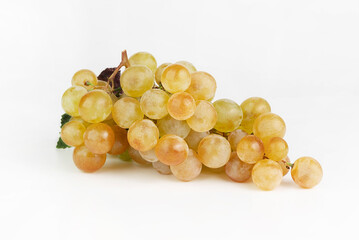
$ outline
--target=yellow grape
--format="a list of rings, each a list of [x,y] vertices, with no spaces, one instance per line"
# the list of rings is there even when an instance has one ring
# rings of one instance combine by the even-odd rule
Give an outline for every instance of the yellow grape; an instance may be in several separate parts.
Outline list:
[[[157,126],[159,130],[160,136],[163,136],[167,134],[173,134],[181,137],[182,138],[188,137],[187,136],[191,130],[186,121],[183,121],[177,120],[168,115],[167,116],[157,121]]]
[[[214,127],[217,130],[221,132],[229,132],[233,131],[238,128],[243,118],[243,114],[241,109],[239,105],[233,101],[228,99],[221,99],[214,102],[213,105],[215,108],[217,112],[217,121]]]
[[[192,96],[189,94],[185,92],[180,92],[172,95],[169,99],[167,105],[167,110],[168,112],[174,119],[179,120],[185,120],[189,118],[194,114],[196,107],[196,103]]]
[[[251,172],[254,165],[246,163],[240,160],[236,152],[232,152],[230,158],[230,159],[225,166],[225,172],[228,177],[232,180],[236,182],[244,182],[250,178],[251,176]]]
[[[77,121],[81,123],[86,127],[90,125],[92,123],[89,123],[85,121],[80,117],[71,117],[70,121]]]
[[[82,145],[84,141],[83,136],[84,132],[86,131],[86,127],[79,121],[73,120],[68,122],[64,125],[63,126],[61,130],[61,138],[63,141],[65,143],[70,146],[74,146],[74,147]]]
[[[181,92],[184,91],[190,86],[191,82],[191,75],[188,70],[187,68],[182,65],[178,64],[171,64],[164,69],[161,76],[161,82],[165,90],[171,93]]]
[[[279,137],[274,137],[264,144],[265,153],[266,157],[275,161],[280,161],[286,157],[289,151],[287,142],[283,139]]]
[[[200,72],[195,72],[191,74],[191,83],[186,92],[190,93],[194,98],[196,100],[207,100],[209,101],[213,99],[215,95],[216,89],[217,88],[215,79],[209,74],[205,72],[199,71]]]
[[[89,90],[93,89],[93,86],[95,86],[98,84],[98,80],[96,75],[91,71],[86,69],[82,69],[84,70],[79,70],[79,71],[75,73],[72,79],[72,86],[81,86]],[[90,84],[85,84],[88,82]]]
[[[268,191],[272,190],[280,184],[283,176],[282,168],[280,166],[277,162],[269,159],[263,159],[265,160],[258,161],[254,166],[252,170],[252,179],[256,186],[263,190]]]
[[[158,160],[157,156],[156,156],[154,148],[151,149],[147,151],[139,151],[139,152],[143,159],[144,159],[149,162],[157,162]]]
[[[186,67],[190,73],[196,72],[197,71],[193,64],[187,61],[180,61],[176,62],[176,64],[180,64]]]
[[[159,138],[159,131],[157,127],[151,120],[145,119],[143,120],[139,120],[132,124],[128,131],[128,141],[130,145],[131,146],[135,149],[139,151],[147,151],[155,147]]]
[[[265,99],[258,97],[251,97],[242,102],[240,106],[241,106],[243,113],[243,119],[241,123],[241,125],[247,132],[252,133],[253,131],[253,124],[255,120],[260,114],[264,113],[271,112],[271,108],[269,104]]]
[[[170,63],[164,63],[160,65],[157,69],[155,73],[155,79],[157,84],[160,84],[161,82],[161,78],[163,70],[168,66],[172,64]]]
[[[140,165],[148,165],[151,163],[149,162],[142,158],[142,157],[139,152],[140,151],[138,151],[130,146],[128,149],[128,152],[130,156],[133,161]]]
[[[150,89],[143,94],[140,101],[140,106],[143,113],[148,117],[152,119],[160,119],[164,117],[168,114],[167,108],[167,104],[170,97],[165,91],[158,89]]]
[[[145,92],[153,87],[154,83],[154,76],[152,72],[148,67],[141,65],[137,65],[129,67],[121,74],[121,75],[120,79],[121,87],[124,92],[127,96],[134,97],[141,97]]]
[[[271,138],[276,137],[278,137],[283,138],[285,134],[286,130],[286,126],[285,123],[281,117],[273,113],[264,113],[259,116],[258,116],[254,122],[253,127],[253,131],[254,135],[258,136],[264,143],[268,142]]]
[[[190,181],[194,179],[198,176],[200,175],[202,168],[202,164],[199,160],[197,153],[193,150],[189,148],[188,156],[183,162],[177,165],[171,165],[170,167],[171,171],[176,178],[182,181]]]
[[[167,165],[159,161],[155,162],[152,162],[152,165],[155,170],[159,173],[165,175],[170,175],[172,173],[169,165]]]
[[[156,60],[152,54],[145,52],[138,52],[134,54],[129,58],[129,62],[131,66],[138,65],[143,65],[148,67],[153,73],[153,74],[155,73],[157,68],[157,64]]]
[[[102,80],[98,80],[97,83],[97,85],[95,86],[100,87],[104,87],[108,85],[108,83],[107,82]]]
[[[115,137],[114,143],[111,150],[110,149],[109,154],[114,155],[119,155],[126,151],[128,149],[129,145],[127,138],[127,131],[124,129],[116,125],[111,125],[113,126],[110,126],[114,133]]]
[[[278,163],[281,167],[282,168],[283,176],[285,176],[289,171],[289,167],[288,167],[286,163],[289,163],[290,163],[290,160],[288,156],[287,156],[283,159],[281,160],[283,161],[278,161]],[[287,162],[285,163],[283,162]]]
[[[198,146],[198,153],[200,161],[206,166],[210,168],[219,168],[225,165],[228,161],[230,157],[231,153],[231,147],[228,141],[222,136],[215,134],[210,134],[201,140]]]
[[[188,157],[188,153],[189,149],[187,144],[181,137],[174,135],[163,135],[165,136],[161,137],[158,143],[155,148],[155,152],[158,159],[158,160],[167,165],[177,165],[181,163]]]
[[[69,88],[64,92],[64,93],[62,97],[62,107],[66,113],[74,117],[80,116],[79,111],[79,104],[81,99],[87,92],[87,90],[83,87],[78,86],[74,86]]]
[[[76,167],[85,172],[94,172],[101,168],[105,163],[106,159],[106,154],[96,154],[89,151],[86,146],[82,145],[75,148],[73,154],[73,160],[76,166]]]
[[[291,174],[292,178],[296,184],[303,188],[311,188],[317,185],[321,180],[323,175],[323,171],[321,166],[319,162],[313,158],[311,157],[301,157],[295,161],[293,166],[291,170]]]
[[[250,135],[243,137],[239,142],[236,149],[238,157],[243,161],[250,164],[253,164],[263,159],[264,155],[264,146],[261,140],[257,137],[253,135]]]
[[[124,128],[129,128],[135,121],[142,120],[144,116],[144,115],[141,110],[140,103],[137,99],[130,97],[124,97],[120,99],[114,104],[112,111],[112,115],[114,120],[119,127]]]
[[[113,105],[111,97],[104,91],[102,90],[92,90],[83,96],[80,101],[79,106],[79,111],[81,118],[87,122],[92,123],[98,123],[104,121],[111,113],[112,107]]]
[[[197,150],[199,143],[202,139],[210,134],[207,130],[207,132],[198,132],[191,130],[187,137],[186,136],[185,140],[190,148],[196,151],[198,151]]]
[[[240,140],[244,137],[248,135],[248,133],[240,129],[238,129],[232,132],[228,135],[228,140],[231,145],[231,147],[232,151],[236,151],[237,147],[238,144]]]
[[[210,102],[204,100],[200,100],[196,102],[196,106],[194,114],[190,118],[186,120],[191,129],[198,132],[204,132],[208,131],[213,128],[216,123],[217,119],[217,113],[214,107]]]
[[[93,153],[100,154],[104,154],[110,151],[112,148],[114,144],[115,140],[115,135],[112,129],[107,124],[101,123],[97,123],[89,126],[86,130],[83,137],[85,146]]]

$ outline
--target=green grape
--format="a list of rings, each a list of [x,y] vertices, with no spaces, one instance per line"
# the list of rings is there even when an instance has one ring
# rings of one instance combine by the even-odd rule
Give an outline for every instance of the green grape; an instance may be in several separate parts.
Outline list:
[[[132,147],[137,150],[142,152],[147,151],[155,147],[159,138],[159,131],[155,124],[150,120],[146,119],[142,120],[139,120],[132,124],[128,131],[128,141],[131,147]]]
[[[106,154],[96,154],[89,151],[86,146],[82,145],[75,148],[73,154],[73,160],[76,166],[76,167],[85,172],[94,172],[98,170],[105,164],[106,158]]]
[[[274,137],[278,137],[283,138],[285,134],[286,130],[286,126],[285,123],[281,117],[273,113],[264,113],[259,116],[258,116],[254,122],[253,127],[253,131],[254,135],[258,136],[263,142],[263,143],[267,143],[270,139]]]
[[[190,73],[196,72],[197,71],[193,64],[187,61],[180,61],[176,62],[176,64],[180,64],[186,67]]]
[[[222,136],[215,134],[210,134],[201,140],[198,146],[198,153],[200,161],[206,166],[210,168],[219,168],[225,165],[228,161],[230,157],[231,153],[231,147],[228,141]]]
[[[104,91],[102,90],[92,90],[83,96],[80,101],[79,106],[79,111],[81,118],[87,122],[92,123],[98,123],[104,121],[111,113],[112,107],[113,105],[111,97]]]
[[[175,119],[168,115],[167,116],[157,121],[157,126],[159,130],[160,136],[163,136],[167,134],[173,134],[183,138],[187,137],[190,131],[191,130],[186,121],[180,121]]]
[[[116,125],[111,125],[113,126],[110,126],[114,133],[115,137],[114,143],[111,150],[110,149],[109,154],[114,155],[119,155],[123,153],[128,149],[129,145],[127,138],[127,131],[124,129]]]
[[[106,124],[102,123],[97,123],[90,125],[86,130],[83,136],[85,145],[88,149],[90,151],[93,153],[100,154],[104,154],[110,151],[112,148],[114,144],[115,140],[115,135],[111,127]]]
[[[79,71],[75,73],[72,79],[72,86],[81,86],[89,90],[93,89],[98,83],[98,81],[97,77],[92,71],[85,69],[81,70],[79,70]]]
[[[241,123],[241,125],[247,132],[252,133],[253,131],[253,124],[255,120],[260,114],[264,113],[271,112],[271,108],[269,104],[265,99],[258,97],[251,97],[242,102],[240,106],[241,106],[243,113],[243,119]]]
[[[136,65],[134,66],[128,67],[121,75],[120,80],[122,89],[127,96],[134,97],[141,97],[145,92],[153,87],[154,83],[154,76],[152,72],[148,67],[141,65]]]
[[[142,157],[139,152],[139,151],[135,149],[130,146],[128,149],[128,151],[129,155],[134,162],[140,165],[146,166],[147,165],[151,164],[151,163],[142,158]]]
[[[79,104],[81,99],[87,92],[88,91],[84,88],[79,86],[75,86],[68,88],[64,93],[62,97],[62,107],[66,113],[74,117],[76,117],[80,116],[79,111]]]
[[[170,175],[172,173],[169,165],[167,165],[159,161],[155,162],[152,162],[152,165],[155,170],[159,173],[163,175]]]
[[[155,73],[157,68],[157,64],[156,60],[152,54],[145,52],[138,52],[134,54],[129,58],[129,62],[131,66],[138,65],[143,65],[148,67],[153,73],[153,74]]]
[[[289,151],[287,142],[283,139],[279,137],[274,137],[264,144],[265,153],[266,157],[267,157],[275,161],[280,161],[286,157]]]
[[[291,170],[291,174],[292,178],[296,184],[303,188],[311,188],[317,185],[321,180],[323,175],[323,171],[321,166],[319,162],[313,158],[311,157],[301,157],[295,161]]]
[[[248,133],[240,129],[238,129],[232,132],[228,135],[228,140],[231,145],[231,147],[232,151],[236,151],[237,147],[238,144],[240,140],[244,137],[248,135]]]
[[[257,137],[253,135],[250,135],[243,137],[239,142],[236,149],[238,157],[243,161],[249,164],[253,164],[263,159],[264,155],[264,146],[261,140]]]
[[[74,146],[74,147],[82,145],[84,141],[83,136],[84,132],[86,131],[86,127],[79,121],[73,120],[68,122],[62,127],[61,132],[61,138],[63,141],[65,143],[70,146]]]
[[[112,111],[112,116],[117,125],[122,128],[129,128],[135,121],[142,120],[144,116],[144,115],[141,110],[140,103],[137,99],[130,97],[124,97],[120,99],[114,104]]]
[[[227,99],[221,99],[214,102],[213,105],[215,108],[217,112],[217,121],[214,127],[217,130],[221,132],[231,132],[238,128],[243,118],[243,114],[242,110],[239,105],[234,102],[234,101]]]
[[[216,123],[217,119],[217,114],[216,110],[213,105],[209,102],[204,100],[200,100],[196,102],[196,106],[194,114],[190,118],[186,120],[191,129],[198,132],[204,132],[208,131],[214,127]]]
[[[167,108],[167,104],[170,97],[165,91],[158,89],[150,89],[143,94],[140,101],[140,106],[143,113],[148,117],[152,119],[160,119],[164,117],[168,114]]]
[[[207,132],[198,132],[191,130],[187,137],[186,136],[185,140],[190,148],[196,151],[197,151],[198,147],[199,144],[202,139],[210,134],[207,130]]]
[[[189,118],[194,114],[196,107],[196,103],[192,96],[189,94],[185,92],[180,92],[172,95],[169,99],[167,105],[167,110],[168,112],[174,119],[179,120],[185,120]]]
[[[164,69],[161,76],[161,82],[165,90],[171,93],[181,92],[184,91],[190,86],[191,82],[191,75],[188,70],[187,68],[182,65],[178,64],[171,64]]]
[[[149,162],[157,162],[158,160],[157,156],[156,156],[154,148],[152,149],[151,149],[147,151],[139,151],[139,152],[143,159],[144,159]]]
[[[161,82],[161,78],[163,70],[168,66],[172,64],[170,63],[164,63],[160,65],[157,69],[155,73],[155,79],[157,84],[160,84]]]
[[[191,74],[191,83],[186,92],[190,93],[194,98],[196,100],[207,100],[209,101],[213,99],[215,95],[216,89],[217,87],[215,79],[209,74],[205,72],[199,71],[200,72],[195,72]]]
[[[166,135],[162,137],[161,137],[158,143],[155,148],[155,153],[158,159],[158,160],[167,165],[177,165],[181,163],[187,159],[189,149],[187,144],[181,137],[174,135]]]
[[[225,172],[228,177],[232,180],[236,182],[244,182],[250,178],[251,176],[251,172],[254,165],[253,164],[249,164],[240,160],[238,157],[237,153],[235,151],[231,153],[230,159],[225,166]]]
[[[197,153],[193,150],[189,148],[188,156],[183,162],[177,165],[171,165],[170,167],[171,171],[176,178],[182,181],[190,181],[194,179],[198,176],[200,175],[202,168],[202,164],[198,157]]]
[[[283,173],[281,168],[279,164],[275,161],[268,159],[263,159],[265,160],[258,161],[254,166],[252,170],[252,179],[256,186],[263,190],[268,191],[272,190],[279,185],[282,179]]]

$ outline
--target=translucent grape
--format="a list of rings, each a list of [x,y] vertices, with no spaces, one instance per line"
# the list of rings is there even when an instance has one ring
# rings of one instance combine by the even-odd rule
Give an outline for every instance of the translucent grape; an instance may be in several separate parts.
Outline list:
[[[112,115],[114,120],[119,127],[124,128],[129,128],[135,121],[142,120],[144,116],[140,106],[140,102],[136,99],[131,97],[124,97],[120,99],[114,104],[112,111]]]
[[[212,129],[216,123],[217,119],[217,113],[215,109],[211,103],[207,101],[203,100],[200,100],[196,102],[196,106],[195,113],[190,118],[186,120],[191,129],[192,129],[198,132],[204,132],[208,131]]]
[[[288,146],[287,142],[283,139],[279,137],[274,137],[264,144],[265,153],[266,157],[275,161],[280,161],[286,157],[288,153]]]
[[[151,149],[147,151],[139,151],[139,152],[143,159],[144,159],[149,162],[157,162],[158,160],[157,156],[156,156],[154,148],[152,149]]]
[[[135,149],[139,151],[147,151],[155,147],[157,143],[159,136],[159,131],[157,127],[151,120],[145,119],[137,121],[133,124],[132,124],[128,131],[128,141],[130,145],[131,146]]]
[[[182,65],[178,64],[171,64],[164,69],[161,76],[161,82],[166,91],[173,93],[185,91],[190,85],[191,83],[191,75],[188,70],[187,68]]]
[[[158,160],[167,165],[177,165],[181,163],[187,158],[189,149],[187,144],[181,137],[174,135],[164,135],[159,141],[156,147],[155,148],[155,152],[158,159]]]
[[[196,107],[196,103],[193,97],[189,94],[185,92],[180,92],[172,95],[169,99],[167,105],[167,110],[170,115],[175,119],[178,120],[185,120],[189,118],[194,114]]]
[[[291,174],[292,178],[296,184],[303,188],[311,188],[317,185],[321,180],[323,175],[323,171],[321,166],[319,162],[313,158],[311,157],[301,157],[295,161],[293,166],[291,170]]]
[[[198,146],[198,153],[200,161],[206,166],[210,168],[218,168],[224,166],[228,161],[230,157],[231,153],[231,147],[228,141],[223,137],[219,135],[215,134],[211,134],[201,140]]]
[[[157,69],[155,73],[155,79],[157,84],[160,84],[161,80],[162,73],[165,68],[170,65],[172,64],[170,63],[164,63],[160,65]]]
[[[240,106],[233,101],[228,99],[221,99],[214,102],[213,105],[215,108],[217,112],[217,121],[214,127],[217,130],[221,132],[229,132],[233,131],[238,128],[243,118],[243,114],[241,109]]]
[[[258,116],[254,122],[253,127],[253,131],[254,135],[258,136],[264,143],[268,142],[271,138],[276,137],[278,137],[283,138],[285,134],[286,130],[286,126],[285,123],[281,117],[273,113],[264,113],[259,116]]]
[[[169,116],[164,117],[164,118],[157,121],[157,125],[159,130],[160,136],[163,136],[167,134],[173,134],[181,137],[182,138],[188,137],[187,136],[191,130],[186,121],[180,121],[175,119],[168,115]]]
[[[79,111],[79,106],[81,98],[87,93],[87,90],[85,88],[78,86],[74,86],[72,87],[71,87],[65,91],[62,97],[62,107],[66,113],[74,117],[80,116]]]
[[[251,176],[251,172],[254,165],[246,163],[240,160],[236,152],[232,152],[230,158],[230,159],[225,166],[225,172],[228,177],[232,180],[236,182],[244,182],[250,178]]]
[[[186,92],[190,93],[194,98],[196,100],[208,100],[208,101],[213,99],[215,95],[216,89],[217,88],[215,79],[209,74],[205,72],[199,71],[200,72],[195,72],[191,74],[191,83]]]
[[[289,171],[289,167],[288,167],[286,163],[287,163],[290,163],[290,160],[288,156],[286,156],[282,161],[278,161],[278,163],[281,167],[282,168],[283,176],[285,176]],[[285,163],[283,161],[287,162]]]
[[[130,146],[128,149],[128,152],[130,156],[133,161],[140,165],[147,165],[151,164],[151,163],[142,158],[142,157],[139,152],[140,151],[138,151]]]
[[[112,148],[114,144],[115,140],[115,135],[112,129],[107,124],[101,123],[97,123],[89,126],[86,130],[83,137],[85,146],[93,153],[100,154],[104,154],[110,151]]]
[[[207,130],[207,132],[198,132],[191,130],[187,137],[186,136],[185,140],[190,148],[196,151],[197,151],[198,147],[199,144],[202,139],[210,134]]]
[[[153,162],[152,165],[155,170],[161,174],[166,175],[170,175],[172,173],[169,165],[167,165],[159,161],[155,162]]]
[[[111,113],[112,107],[113,105],[112,100],[108,94],[105,91],[101,90],[92,90],[83,96],[80,101],[79,106],[79,111],[81,118],[87,122],[92,123],[98,123],[104,121]]]
[[[248,133],[240,129],[238,129],[232,132],[228,135],[228,140],[231,145],[231,147],[232,151],[236,151],[237,147],[238,144],[240,140],[244,137],[248,135]]]
[[[241,106],[243,113],[243,119],[241,123],[241,125],[247,132],[252,133],[253,131],[253,124],[255,120],[260,114],[264,113],[271,112],[271,108],[269,104],[265,99],[258,97],[251,97],[242,102],[240,106]]]
[[[186,67],[190,73],[196,72],[197,71],[193,64],[187,61],[180,61],[176,62],[176,64],[180,64]]]
[[[148,117],[152,119],[160,119],[164,117],[168,114],[167,108],[167,104],[170,97],[165,91],[158,89],[153,89],[146,91],[142,96],[140,102],[140,106],[143,113]]]
[[[142,96],[145,92],[153,87],[154,81],[154,76],[152,72],[148,67],[141,65],[137,65],[129,67],[121,74],[120,80],[122,89],[127,96],[134,97],[138,97]]]
[[[197,154],[194,150],[190,149],[189,148],[188,156],[183,162],[177,165],[171,165],[170,167],[171,171],[176,178],[182,181],[190,181],[194,179],[201,174],[202,164],[198,158]]]
[[[252,170],[252,179],[256,186],[263,190],[269,191],[272,190],[280,184],[282,179],[283,174],[282,169],[279,164],[275,161],[268,159],[263,159],[265,160],[258,161],[254,166]]]
[[[252,135],[248,135],[248,136],[243,137],[239,142],[236,149],[238,157],[243,161],[249,164],[253,164],[263,159],[264,155],[264,146],[261,140],[256,136]]]
[[[65,143],[70,146],[74,146],[74,147],[82,145],[84,141],[83,136],[84,132],[86,131],[86,127],[79,121],[74,120],[68,122],[62,127],[61,132],[61,138],[63,141]]]
[[[153,74],[155,73],[157,68],[157,64],[156,60],[152,54],[145,52],[138,52],[134,54],[129,58],[129,62],[131,66],[138,65],[143,65],[148,67],[153,73]]]
[[[85,121],[80,117],[71,117],[70,121],[77,121],[81,123],[86,127],[90,125],[92,123],[89,123]]]
[[[86,69],[82,69],[84,70],[79,70],[79,71],[75,73],[72,79],[72,85],[75,86],[81,86],[89,90],[93,89],[93,86],[95,86],[98,84],[98,80],[96,75],[91,71]],[[87,84],[88,83],[90,84]]]
[[[109,154],[115,155],[119,155],[126,151],[129,146],[129,144],[127,138],[127,132],[125,129],[121,128],[116,125],[111,125],[113,126],[110,126],[113,131],[115,136],[115,140],[111,150],[110,149]]]
[[[89,151],[86,146],[82,145],[75,148],[73,154],[73,160],[76,166],[76,167],[85,172],[94,172],[101,168],[105,163],[106,159],[106,154],[96,154]]]

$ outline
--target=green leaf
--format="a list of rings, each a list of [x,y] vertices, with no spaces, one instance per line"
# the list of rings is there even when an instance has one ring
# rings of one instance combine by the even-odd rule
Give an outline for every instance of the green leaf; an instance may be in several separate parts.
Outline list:
[[[64,113],[61,117],[61,127],[62,129],[63,125],[67,123],[71,118],[71,116],[66,113]]]
[[[63,141],[60,136],[59,139],[57,143],[56,148],[60,149],[64,149],[69,148],[71,147],[69,146],[65,143]]]

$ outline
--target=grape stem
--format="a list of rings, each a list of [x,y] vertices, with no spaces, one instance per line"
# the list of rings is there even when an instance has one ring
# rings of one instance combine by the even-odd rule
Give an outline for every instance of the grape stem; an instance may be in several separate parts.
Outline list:
[[[106,84],[110,84],[111,82],[111,91],[114,91],[114,79],[116,75],[123,66],[125,66],[127,69],[130,66],[126,50],[124,50],[123,52],[122,50],[121,62],[115,70],[108,79],[108,83]]]
[[[286,165],[286,167],[292,168],[294,165],[293,163],[287,162],[284,160],[281,161]]]

